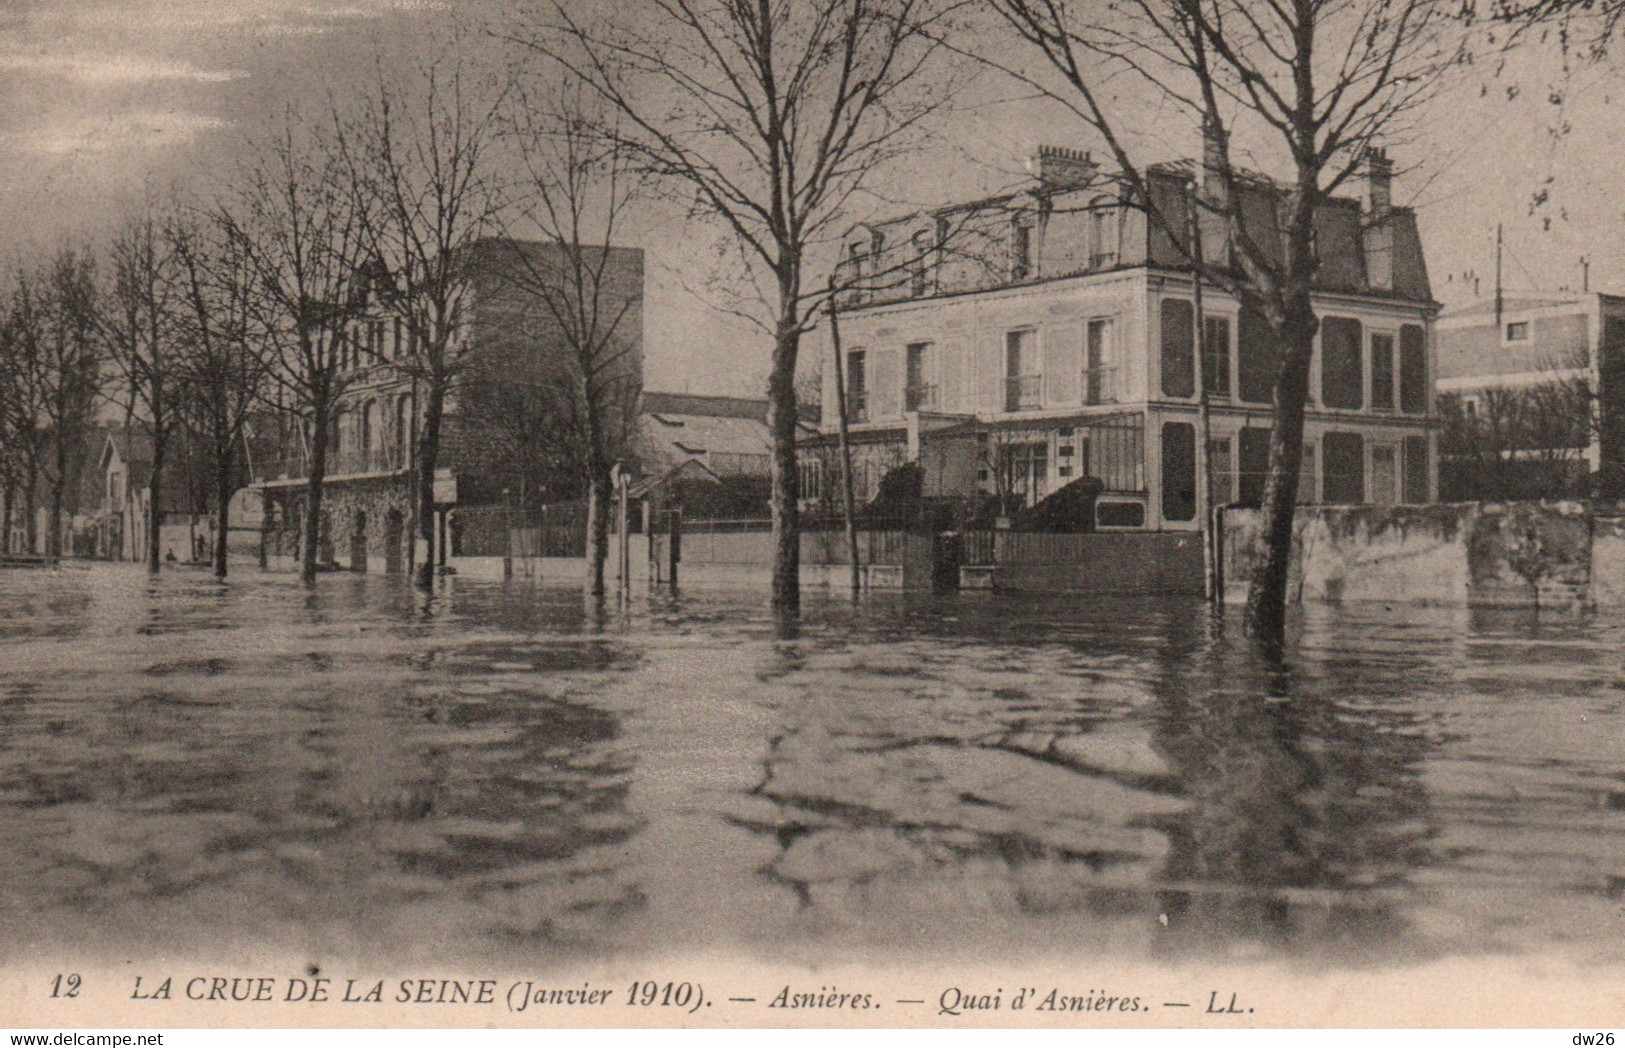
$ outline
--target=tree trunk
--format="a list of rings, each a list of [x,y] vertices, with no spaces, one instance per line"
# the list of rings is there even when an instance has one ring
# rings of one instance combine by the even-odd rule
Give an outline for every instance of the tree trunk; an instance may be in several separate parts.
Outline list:
[[[216,522],[215,547],[213,553],[214,576],[218,579],[226,579],[228,572],[227,560],[228,550],[229,504],[232,493],[232,474],[235,440],[217,453],[215,482]]]
[[[1297,497],[1302,459],[1304,418],[1314,337],[1318,324],[1306,295],[1277,327],[1284,355],[1274,391],[1275,417],[1271,438],[1269,465],[1263,496],[1245,617],[1245,629],[1265,656],[1278,659],[1285,647],[1286,601]]]
[[[37,468],[31,466],[24,492],[24,535],[27,553],[32,554],[39,552],[38,539],[38,496],[39,478]]]
[[[307,584],[314,583],[317,573],[323,488],[325,474],[328,434],[327,408],[324,404],[314,412],[315,424],[312,436],[311,459],[306,488],[306,502],[301,554],[301,580]]]
[[[417,488],[418,492],[418,530],[425,547],[425,559],[419,567],[417,582],[420,587],[429,588],[435,575],[436,523],[434,483],[437,468],[441,426],[444,406],[444,393],[441,380],[430,378],[423,418],[423,429],[419,443]]]
[[[154,574],[159,572],[162,564],[161,535],[162,508],[161,504],[162,486],[162,474],[167,448],[167,438],[155,427],[152,467],[148,483],[148,546],[146,559],[148,572]]]
[[[53,480],[45,553],[50,557],[58,557],[62,556],[61,541],[61,524],[65,506],[66,492],[68,481],[68,455],[65,440],[59,427],[55,462],[56,470]]]
[[[45,552],[48,557],[61,557],[61,523],[65,491],[65,481],[59,478],[53,484]]]
[[[594,466],[588,485],[586,542],[587,582],[591,596],[602,596],[606,591],[605,575],[608,555],[609,521],[611,482],[608,470]]]
[[[800,552],[797,462],[796,458],[797,408],[794,380],[800,332],[792,318],[781,318],[774,348],[768,390],[768,423],[772,437],[771,472],[771,521],[773,550],[772,607],[779,615],[795,615],[799,609],[799,574]]]

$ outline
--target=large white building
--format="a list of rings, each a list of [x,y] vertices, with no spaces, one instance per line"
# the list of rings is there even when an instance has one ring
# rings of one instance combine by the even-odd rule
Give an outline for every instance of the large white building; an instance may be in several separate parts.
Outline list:
[[[1189,266],[1166,228],[1180,228],[1197,187],[1193,162],[1159,165],[1149,175],[1163,223],[1127,203],[1121,183],[1077,151],[1045,147],[1034,160],[1031,190],[856,229],[843,264],[848,275],[868,274],[867,290],[844,298],[840,321],[844,375],[859,497],[873,495],[879,476],[907,461],[924,467],[924,495],[991,494],[1031,503],[1084,476],[1101,481],[1097,520],[1100,528],[1175,530],[1197,527],[1198,400],[1193,282]],[[1332,503],[1421,503],[1435,496],[1433,416],[1433,302],[1414,213],[1391,205],[1389,162],[1378,152],[1368,167],[1367,198],[1332,198],[1316,218],[1320,265],[1314,307],[1321,318],[1305,429],[1303,500]],[[1202,318],[1211,355],[1207,377],[1215,503],[1257,502],[1266,472],[1277,354],[1261,319],[1215,288],[1204,287]],[[835,361],[824,341],[822,434],[804,444],[803,495],[820,497],[837,421]],[[1237,186],[1257,239],[1277,238],[1282,189],[1260,177]],[[1206,258],[1227,258],[1221,229],[1203,229]]]

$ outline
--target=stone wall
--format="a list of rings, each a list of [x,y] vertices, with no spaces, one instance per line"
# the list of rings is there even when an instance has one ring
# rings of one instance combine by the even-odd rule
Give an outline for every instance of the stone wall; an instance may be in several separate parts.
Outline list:
[[[413,539],[410,489],[406,477],[378,477],[325,483],[322,494],[323,540],[319,560],[349,571],[405,572]],[[304,512],[305,490],[303,486],[272,488],[268,493],[273,505],[266,541],[269,555],[297,557]]]
[[[1293,601],[1391,601],[1440,605],[1564,608],[1625,604],[1625,517],[1614,504],[1518,502],[1386,507],[1299,507],[1288,595]],[[1259,520],[1256,510],[1227,510],[1224,515],[1224,569],[1228,600],[1244,600]]]

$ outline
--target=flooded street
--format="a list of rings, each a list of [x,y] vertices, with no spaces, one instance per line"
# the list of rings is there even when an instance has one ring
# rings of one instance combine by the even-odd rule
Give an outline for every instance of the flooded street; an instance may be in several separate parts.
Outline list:
[[[759,593],[638,594],[629,612],[594,622],[576,590],[453,579],[431,600],[386,576],[326,576],[308,592],[291,577],[243,572],[221,587],[201,573],[81,566],[0,573],[0,948],[7,962],[69,948],[98,956],[365,957],[400,963],[594,958],[707,948],[796,963],[830,957],[1017,957],[1055,952],[1128,962],[1274,961],[1340,968],[1454,958],[1556,956],[1581,965],[1618,963],[1625,890],[1625,619],[1547,619],[1377,605],[1306,609],[1289,671],[1265,673],[1239,643],[1239,609],[1216,628],[1203,604],[1184,601],[878,594],[860,606],[809,593],[800,636],[778,640]]]

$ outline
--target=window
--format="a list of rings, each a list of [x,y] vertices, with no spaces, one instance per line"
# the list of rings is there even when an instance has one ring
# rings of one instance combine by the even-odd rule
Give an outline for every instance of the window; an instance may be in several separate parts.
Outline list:
[[[1322,439],[1324,458],[1323,481],[1324,502],[1331,504],[1359,504],[1365,501],[1365,476],[1364,443],[1360,434],[1345,432],[1327,432]]]
[[[824,498],[822,461],[816,459],[804,459],[798,462],[799,496],[805,500],[817,501]]]
[[[1238,316],[1237,358],[1238,362],[1238,396],[1244,402],[1260,404],[1272,404],[1275,378],[1280,360],[1280,353],[1274,333],[1263,316],[1255,310],[1244,306]]]
[[[1428,408],[1428,388],[1425,331],[1420,325],[1403,325],[1400,330],[1400,355],[1399,364],[1400,410],[1407,414],[1426,415]]]
[[[1014,281],[1024,279],[1031,274],[1031,227],[1024,219],[1018,219],[1013,223],[1012,238],[1011,277]]]
[[[1403,501],[1408,504],[1422,504],[1429,502],[1430,475],[1428,438],[1420,436],[1405,437],[1403,443]]]
[[[1005,409],[1009,411],[1028,410],[1040,407],[1041,375],[1037,369],[1035,335],[1032,329],[1020,329],[1006,333],[1006,386]]]
[[[868,245],[861,240],[848,245],[847,271],[846,278],[853,287],[850,300],[854,304],[860,304],[864,301],[866,288],[865,283],[868,276]]]
[[[1516,342],[1529,341],[1529,322],[1525,321],[1508,322],[1505,326],[1505,340],[1509,342]]]
[[[1178,299],[1163,299],[1161,305],[1161,386],[1164,396],[1190,398],[1195,392],[1193,368],[1193,308],[1189,301]]]
[[[1116,266],[1118,259],[1118,212],[1110,198],[1099,198],[1090,205],[1091,268],[1098,269]]]
[[[1363,402],[1361,337],[1362,329],[1359,321],[1341,317],[1325,317],[1321,323],[1322,402],[1326,407],[1358,411]]]
[[[931,410],[937,408],[937,387],[928,381],[932,371],[931,362],[933,346],[927,341],[907,345],[905,389],[905,411]]]
[[[1374,411],[1391,412],[1395,409],[1394,358],[1394,338],[1389,334],[1372,334],[1370,345],[1370,385],[1371,407]]]
[[[1162,517],[1170,521],[1189,521],[1195,519],[1196,509],[1195,433],[1193,424],[1181,422],[1169,422],[1162,425]]]
[[[1238,503],[1255,508],[1261,504],[1269,467],[1271,430],[1258,428],[1247,428],[1239,431],[1238,494]]]
[[[1230,390],[1230,322],[1228,317],[1218,316],[1206,316],[1204,321],[1205,353],[1203,363],[1204,389],[1209,396],[1229,398]]]
[[[1398,448],[1391,444],[1373,444],[1370,453],[1370,501],[1378,505],[1393,505],[1399,501],[1398,480]]]
[[[930,267],[932,246],[930,233],[922,230],[914,234],[912,239],[911,272],[911,294],[917,298],[926,295],[929,290]]]
[[[1228,438],[1217,438],[1209,441],[1209,466],[1212,479],[1211,487],[1213,504],[1217,506],[1229,505],[1235,499],[1235,474],[1232,458],[1232,441]]]
[[[1089,320],[1086,331],[1084,389],[1083,403],[1089,405],[1116,403],[1115,375],[1116,371],[1113,342],[1113,321],[1109,317]]]
[[[403,348],[403,322],[400,316],[394,316],[392,326],[392,337],[389,344],[387,356],[392,360],[399,357]]]
[[[1237,472],[1238,490],[1237,503],[1254,508],[1261,505],[1269,473],[1270,446],[1272,430],[1249,428],[1239,432],[1239,460]],[[1300,504],[1317,502],[1317,477],[1315,448],[1313,442],[1304,442],[1298,483],[1297,500]]]
[[[997,467],[1002,495],[1029,507],[1037,503],[1048,493],[1048,445],[1043,440],[1000,445],[997,450]]]
[[[847,361],[846,391],[847,397],[847,413],[849,422],[867,422],[866,353],[863,349],[848,352]]]
[[[401,456],[401,463],[404,463],[409,452],[412,435],[410,431],[411,421],[409,396],[403,394],[396,400],[395,413],[395,432]]]

